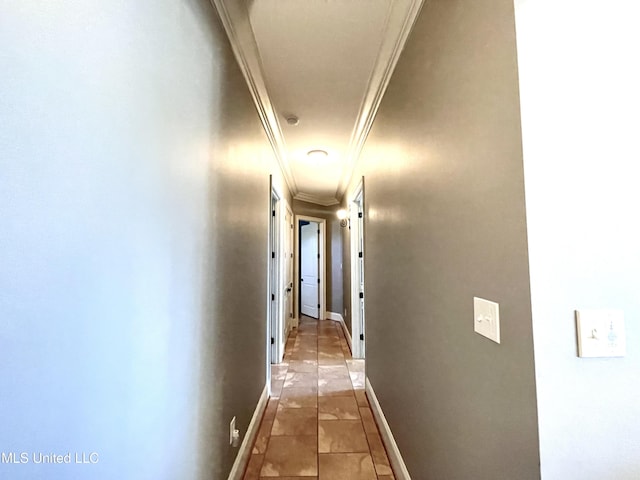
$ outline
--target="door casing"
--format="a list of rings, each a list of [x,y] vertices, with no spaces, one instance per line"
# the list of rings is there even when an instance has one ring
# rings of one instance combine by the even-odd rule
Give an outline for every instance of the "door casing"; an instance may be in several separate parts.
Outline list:
[[[299,323],[300,287],[300,273],[299,268],[300,242],[298,225],[300,220],[318,223],[320,231],[319,247],[320,259],[319,271],[320,285],[320,299],[319,320],[326,320],[326,219],[302,215],[295,215],[295,225],[294,232],[295,236],[294,263],[295,274],[294,289],[295,293],[294,298],[294,308],[295,324],[297,327]]]
[[[364,285],[364,267],[366,256],[364,249],[364,226],[365,222],[364,195],[364,178],[349,196],[350,232],[350,260],[351,294],[351,321],[353,358],[365,358],[365,344],[366,340],[365,329],[365,313],[366,295]],[[362,292],[363,298],[359,298]],[[362,251],[362,258],[359,256]]]

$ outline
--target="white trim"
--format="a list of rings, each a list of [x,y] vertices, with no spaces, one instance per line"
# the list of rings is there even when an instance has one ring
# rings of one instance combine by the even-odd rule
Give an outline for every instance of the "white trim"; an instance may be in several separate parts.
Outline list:
[[[361,318],[360,300],[361,284],[366,280],[360,278],[359,259],[360,246],[359,241],[360,236],[364,237],[364,181],[362,178],[355,189],[349,194],[347,204],[349,208],[350,216],[350,231],[349,235],[350,239],[350,274],[351,290],[350,294],[351,302],[351,329],[354,341],[351,355],[355,358],[365,358],[366,342],[360,338],[365,338],[364,334],[366,315],[366,310],[364,313],[364,318]],[[363,213],[363,218],[359,218],[358,213],[359,208]],[[366,260],[366,252],[363,252]]]
[[[359,111],[347,150],[346,161],[342,169],[340,181],[334,198],[319,198],[299,192],[287,155],[286,147],[279,119],[268,93],[262,62],[256,40],[249,19],[246,3],[227,0],[210,0],[219,14],[230,41],[234,54],[248,86],[263,126],[290,191],[295,198],[326,206],[338,204],[351,181],[361,152],[374,120],[382,99],[404,46],[422,6],[424,0],[396,0],[390,3],[381,44]]]
[[[335,205],[340,203],[336,198],[322,197],[310,194],[299,192],[294,197],[294,199],[311,203],[317,204],[323,206],[330,206]]]
[[[271,195],[269,219],[268,271],[269,271],[267,296],[269,317],[268,324],[269,324],[267,342],[271,346],[268,358],[268,363],[280,363],[284,355],[283,324],[282,309],[283,305],[282,276],[283,272],[282,251],[282,205],[283,197],[273,184],[273,176],[271,176]],[[272,256],[273,251],[276,255],[274,260]],[[270,373],[266,380],[270,382]],[[271,345],[271,338],[275,340]],[[274,199],[276,204],[274,209]],[[271,213],[275,211],[275,216]]]
[[[352,340],[351,335],[346,325],[343,317],[341,314],[334,312],[327,312],[327,319],[330,320],[337,321],[341,326],[347,342],[350,350],[352,353]]]
[[[258,47],[249,20],[249,13],[246,9],[245,2],[239,2],[224,0],[209,0],[218,12],[228,37],[239,67],[245,79],[251,94],[261,122],[269,141],[288,187],[294,196],[298,190],[290,165],[287,160],[285,143],[278,118],[269,96]]]
[[[354,128],[352,132],[340,181],[336,193],[336,198],[342,198],[352,180],[362,150],[372,126],[380,104],[406,42],[425,0],[397,0],[390,3],[382,43],[365,92]]]
[[[246,468],[251,455],[253,444],[258,433],[261,421],[269,399],[269,386],[265,385],[241,445],[235,459],[233,466],[227,480],[242,480]]]
[[[288,287],[286,280],[288,272],[286,270],[287,258],[287,254],[292,254],[291,261],[291,287],[292,289],[290,293],[292,300],[292,304],[291,309],[294,310],[293,294],[293,283],[295,282],[294,273],[295,269],[293,268],[295,263],[294,244],[295,216],[291,207],[285,198],[282,209],[283,210],[282,219],[282,240],[281,244],[282,264],[282,280],[281,284],[282,294],[282,315],[284,327],[284,334],[282,340],[281,350],[283,354],[281,360],[284,356],[285,345],[289,334],[294,325],[294,318],[289,316],[291,312],[287,311],[286,291]],[[287,224],[285,221],[287,214],[290,216],[291,225]],[[286,251],[285,247],[289,242],[291,238],[290,252]]]
[[[320,234],[320,243],[319,247],[320,259],[320,267],[319,271],[320,279],[320,305],[318,321],[326,318],[326,247],[326,219],[296,214],[295,216],[294,231],[295,248],[294,251],[294,284],[294,314],[296,327],[299,323],[300,280],[299,263],[299,247],[300,243],[299,234],[299,220],[314,222],[319,224]]]
[[[393,472],[397,480],[412,480],[400,452],[384,414],[368,377],[365,377],[365,383],[366,393],[377,425],[380,431],[382,440],[386,449]]]

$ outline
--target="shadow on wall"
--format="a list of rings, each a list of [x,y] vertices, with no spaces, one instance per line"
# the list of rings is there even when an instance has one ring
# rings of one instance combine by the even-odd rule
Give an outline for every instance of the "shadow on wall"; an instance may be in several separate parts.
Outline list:
[[[269,170],[272,154],[242,75],[238,67],[221,23],[216,15],[211,41],[213,45],[221,45],[219,61],[213,65],[220,81],[215,97],[217,104],[211,105],[217,124],[212,126],[211,155],[208,184],[209,197],[205,232],[206,258],[203,265],[202,314],[199,338],[201,354],[199,360],[198,438],[199,480],[226,479],[239,450],[230,446],[228,440],[229,422],[235,415],[242,437],[246,433],[249,422],[265,385],[267,264],[266,249],[268,234]],[[189,5],[201,15],[211,16],[212,5],[206,0],[191,0]]]

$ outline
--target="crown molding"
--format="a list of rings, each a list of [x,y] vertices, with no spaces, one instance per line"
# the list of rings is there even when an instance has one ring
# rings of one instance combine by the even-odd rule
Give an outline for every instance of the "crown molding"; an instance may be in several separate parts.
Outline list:
[[[340,203],[336,198],[325,197],[321,197],[314,195],[300,192],[293,196],[294,199],[323,206],[329,206],[336,205]]]
[[[231,0],[210,0],[219,15],[230,42],[236,60],[248,86],[262,125],[270,143],[286,183],[292,195],[297,195],[298,189],[292,171],[286,159],[286,147],[279,121],[270,99],[266,85],[262,64],[254,34],[249,19],[249,15],[245,3]]]
[[[390,81],[396,65],[423,5],[427,0],[398,0],[390,2],[382,44],[367,87],[350,140],[345,163],[335,197],[342,198],[351,182],[357,166],[359,158],[375,118],[382,99]]]

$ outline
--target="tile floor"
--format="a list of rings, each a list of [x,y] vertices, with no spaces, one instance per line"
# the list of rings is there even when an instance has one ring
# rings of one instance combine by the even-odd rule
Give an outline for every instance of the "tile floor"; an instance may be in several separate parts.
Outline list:
[[[273,478],[283,480],[394,480],[390,465],[364,391],[364,360],[353,360],[339,323],[331,321],[319,321],[303,316],[297,330],[293,330],[287,342],[283,364],[272,366],[272,396],[267,406],[245,475],[243,480],[261,480]]]

